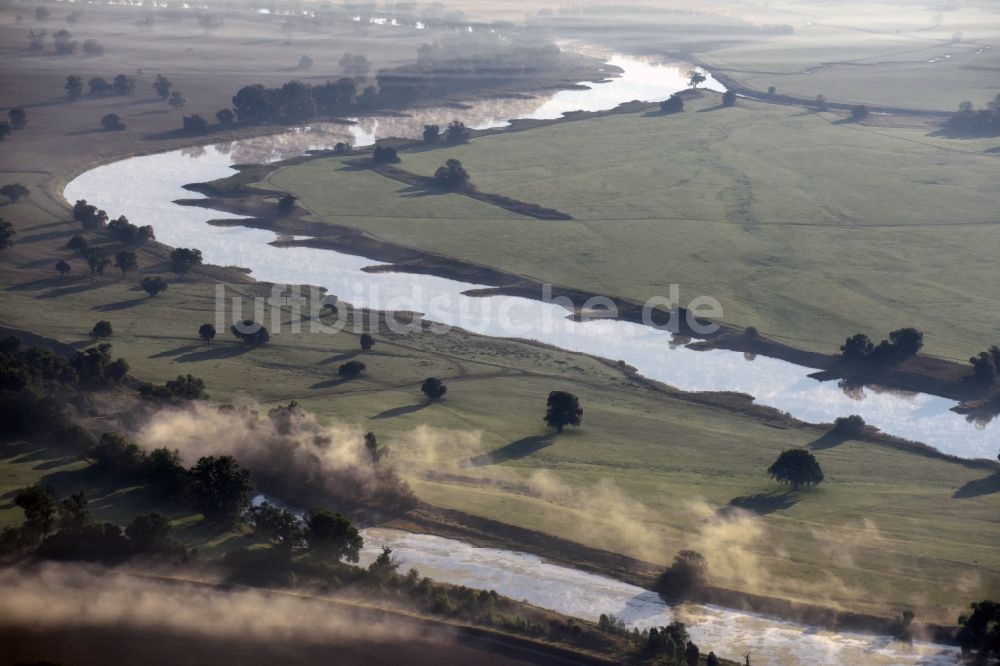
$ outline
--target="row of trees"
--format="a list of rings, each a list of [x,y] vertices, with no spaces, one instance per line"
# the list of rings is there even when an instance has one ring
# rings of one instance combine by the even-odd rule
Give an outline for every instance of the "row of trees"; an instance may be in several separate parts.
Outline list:
[[[841,347],[842,359],[845,363],[858,364],[891,364],[900,363],[917,355],[923,346],[923,333],[911,327],[893,330],[887,340],[883,340],[876,346],[867,335],[859,333],[849,337]]]
[[[130,368],[123,358],[113,359],[111,353],[112,345],[104,343],[84,350],[77,350],[68,358],[54,354],[45,347],[33,347],[22,350],[20,340],[12,336],[0,341],[0,389],[9,391],[38,390],[49,384],[77,388],[101,388],[122,383]]]
[[[189,556],[189,550],[173,536],[173,530],[168,517],[158,512],[138,515],[124,528],[114,523],[95,521],[90,512],[87,498],[81,490],[57,502],[53,489],[39,484],[18,490],[13,503],[24,511],[25,519],[21,525],[0,530],[0,551],[11,552],[33,550],[36,557],[58,560],[95,561],[117,563],[136,557],[185,562]]]
[[[59,55],[71,55],[80,51],[89,56],[99,56],[104,54],[104,47],[95,39],[87,39],[81,44],[74,38],[72,33],[65,29],[61,29],[52,34],[52,40],[55,53]],[[27,33],[28,47],[31,51],[39,52],[45,50],[45,39],[48,33],[44,30],[32,30]]]
[[[1000,133],[1000,93],[988,104],[985,109],[975,109],[973,103],[966,101],[961,103],[958,111],[951,116],[947,122],[948,127],[961,133],[992,136]]]

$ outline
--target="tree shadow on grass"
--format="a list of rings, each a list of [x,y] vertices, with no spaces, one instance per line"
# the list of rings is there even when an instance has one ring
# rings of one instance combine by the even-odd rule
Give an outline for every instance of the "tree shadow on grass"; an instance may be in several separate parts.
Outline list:
[[[849,440],[851,438],[830,430],[812,442],[808,444],[808,448],[815,451],[833,448]]]
[[[798,502],[799,498],[789,491],[774,491],[752,495],[736,497],[730,500],[727,506],[720,509],[717,513],[722,517],[727,517],[738,510],[748,511],[760,515],[765,515],[790,508]]]
[[[410,414],[415,413],[427,407],[431,404],[428,400],[420,403],[411,405],[403,406],[386,410],[369,418],[373,419],[387,419]]]
[[[316,389],[335,388],[352,380],[352,378],[343,377],[339,377],[334,379],[325,380],[314,384],[309,387],[311,389]]]
[[[53,289],[44,293],[39,295],[38,298],[45,299],[58,298],[64,296],[73,295],[100,288],[103,285],[97,281],[91,281],[80,285]]]
[[[419,185],[411,185],[396,191],[400,196],[406,198],[411,198],[433,196],[448,194],[455,191],[439,187]]]
[[[698,110],[697,113],[701,113],[712,112],[724,109],[729,108],[722,104],[717,104],[717,105],[703,109]]]
[[[995,473],[992,475],[982,479],[971,481],[953,493],[953,498],[960,499],[965,499],[993,494],[1000,492],[1000,473]]]
[[[193,351],[179,355],[175,360],[180,363],[187,363],[204,361],[209,360],[220,360],[238,357],[251,351],[253,347],[248,345],[236,344],[214,344],[199,351]],[[197,347],[192,344],[192,348]]]
[[[460,467],[475,467],[492,465],[529,456],[555,443],[556,435],[551,434],[530,436],[504,446],[491,452],[470,458],[460,463]]]
[[[332,356],[319,362],[320,365],[327,365],[339,362],[345,362],[354,358],[361,352],[359,351],[353,351],[351,352],[346,352]]]
[[[149,297],[141,297],[93,307],[93,310],[104,312],[108,312],[128,309],[134,307],[147,301]]]

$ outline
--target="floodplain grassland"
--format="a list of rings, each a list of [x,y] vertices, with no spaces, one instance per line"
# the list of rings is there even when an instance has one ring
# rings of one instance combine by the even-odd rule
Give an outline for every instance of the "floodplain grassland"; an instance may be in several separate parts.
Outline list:
[[[381,325],[365,324],[378,340],[373,350],[362,354],[354,327],[334,335],[289,333],[287,326],[264,348],[249,350],[223,332],[210,346],[197,339],[197,326],[214,318],[214,281],[228,281],[228,295],[269,295],[270,287],[251,282],[241,273],[208,266],[179,280],[171,276],[169,290],[152,299],[136,287],[145,275],[168,273],[164,248],[154,243],[140,251],[138,275],[91,277],[63,245],[78,229],[43,191],[3,210],[15,222],[21,241],[5,253],[0,269],[4,325],[34,332],[80,348],[92,343],[87,334],[94,321],[107,318],[114,325],[114,355],[128,359],[135,377],[159,383],[187,372],[204,379],[215,402],[258,402],[265,408],[295,400],[327,421],[361,425],[392,449],[391,459],[423,501],[663,565],[683,546],[707,552],[717,584],[728,588],[886,615],[911,606],[924,621],[952,622],[958,607],[1000,585],[995,538],[998,511],[995,469],[956,463],[864,442],[845,441],[830,447],[824,428],[794,423],[733,396],[692,396],[652,389],[600,360],[517,341],[481,338],[467,333],[395,335]],[[94,490],[98,517],[124,519],[132,511],[148,510],[139,491],[106,493],[75,462],[17,447],[4,450],[0,520],[7,525],[20,519],[9,493],[33,480],[62,480]],[[820,489],[791,496],[767,479],[765,470],[782,449],[812,445],[828,477]],[[553,389],[578,394],[585,409],[584,427],[550,438],[542,421],[546,395]],[[207,554],[220,553],[247,543],[242,533],[208,534],[189,511],[167,507],[185,539]],[[418,387],[426,376],[439,376],[450,388],[443,402],[427,405]],[[341,382],[336,368],[350,358],[364,361],[369,370],[358,380]],[[75,271],[63,279],[51,267],[59,257],[69,260]],[[97,404],[94,427],[111,407]],[[748,513],[725,508],[735,499]]]
[[[925,332],[926,352],[963,362],[990,342],[995,331],[990,285],[1000,280],[991,249],[1000,241],[993,189],[1000,164],[990,150],[1000,142],[989,139],[957,141],[933,135],[929,126],[892,127],[877,117],[866,123],[846,123],[839,115],[746,101],[733,108],[719,108],[718,96],[707,93],[681,114],[665,117],[654,111],[611,115],[480,137],[466,145],[404,151],[400,167],[426,177],[448,158],[460,159],[479,189],[558,209],[575,217],[568,221],[542,221],[516,215],[457,194],[425,192],[346,164],[351,158],[320,158],[274,171],[261,185],[293,192],[315,220],[355,227],[380,239],[565,286],[642,301],[680,284],[683,298],[707,293],[722,302],[727,323],[752,327],[795,348],[833,353],[848,335],[861,331],[879,340],[895,328],[916,325]]]

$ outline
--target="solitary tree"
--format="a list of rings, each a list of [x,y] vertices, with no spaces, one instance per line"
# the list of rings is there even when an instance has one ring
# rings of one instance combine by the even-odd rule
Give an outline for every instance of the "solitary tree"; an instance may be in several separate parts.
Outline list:
[[[694,550],[682,550],[676,554],[672,564],[661,573],[656,583],[656,589],[665,599],[676,600],[683,600],[688,598],[706,585],[708,574],[708,563],[704,556]]]
[[[212,342],[216,336],[216,328],[210,323],[204,323],[199,327],[198,334],[201,339],[208,343]]]
[[[168,101],[169,105],[175,110],[179,110],[183,108],[186,104],[186,100],[183,96],[180,91],[175,90],[171,92],[170,97]]]
[[[113,113],[109,113],[102,117],[101,124],[107,131],[118,131],[123,130],[127,127],[121,117]]]
[[[684,102],[682,96],[675,94],[669,98],[661,102],[660,105],[661,111],[666,114],[672,114],[682,112],[684,109]]]
[[[544,419],[547,424],[561,433],[566,425],[571,425],[575,427],[581,425],[583,410],[580,406],[577,396],[563,391],[552,391],[549,395],[547,401],[547,411]]]
[[[445,134],[447,144],[455,145],[468,142],[470,137],[470,134],[464,123],[458,120],[453,120],[446,129]]]
[[[266,344],[269,340],[269,333],[266,327],[252,320],[247,319],[236,323],[231,326],[230,331],[234,336],[245,344],[252,346],[260,346]]]
[[[19,183],[13,183],[11,184],[7,184],[0,187],[0,195],[7,197],[12,202],[16,202],[21,199],[30,195],[30,190]]]
[[[13,246],[15,238],[17,234],[12,224],[4,218],[0,218],[0,250],[8,249]]]
[[[89,245],[87,241],[83,236],[75,235],[66,244],[67,249],[73,250],[82,257],[84,256]]]
[[[0,141],[3,141],[13,133],[13,130],[10,124],[6,122],[0,122]]]
[[[687,666],[698,666],[700,654],[700,651],[697,645],[690,641],[688,641],[684,654],[684,659]]]
[[[159,276],[151,276],[143,278],[141,285],[144,291],[146,291],[149,296],[154,297],[168,289],[169,284],[165,279]]]
[[[915,328],[909,327],[892,331],[889,335],[889,340],[893,347],[896,355],[900,358],[905,359],[915,356],[923,347],[923,333]]]
[[[706,76],[703,73],[696,70],[689,71],[689,84],[691,88],[696,88],[707,80]]]
[[[25,515],[25,529],[35,537],[43,536],[50,531],[54,523],[56,507],[52,489],[39,484],[18,490],[14,498],[14,504],[22,509]]]
[[[93,77],[88,82],[89,94],[91,97],[102,96],[112,91],[113,88],[111,84],[106,81],[103,77]]]
[[[24,129],[27,124],[27,115],[23,108],[12,108],[8,114],[12,128],[16,130]]]
[[[805,485],[817,485],[823,481],[824,475],[817,460],[811,452],[805,449],[790,449],[781,453],[777,459],[767,470],[770,477],[782,483],[789,484],[796,490]]]
[[[208,122],[200,114],[194,114],[190,116],[183,116],[182,121],[182,129],[189,134],[202,134],[206,132],[208,128]]]
[[[306,516],[306,536],[309,546],[314,552],[338,561],[342,559],[355,563],[359,561],[360,550],[363,546],[363,539],[354,525],[342,514],[314,508]]]
[[[351,379],[360,376],[366,369],[366,365],[359,361],[350,361],[343,364],[338,368],[338,374],[346,379]]]
[[[269,540],[284,550],[288,551],[301,545],[304,535],[302,524],[298,517],[290,511],[278,508],[265,501],[264,503],[251,509],[251,518],[255,534],[259,537]]]
[[[71,272],[71,267],[66,261],[60,260],[55,264],[55,268],[60,275],[65,275]]]
[[[447,391],[447,386],[439,379],[430,376],[429,378],[425,379],[421,387],[421,390],[428,400],[433,401],[443,398]]]
[[[856,105],[851,108],[851,119],[855,121],[860,121],[864,119],[869,116],[869,111],[866,105]]]
[[[364,445],[373,466],[377,466],[382,459],[389,455],[389,449],[384,446],[380,446],[377,440],[376,435],[372,432],[367,432],[364,437]]]
[[[376,146],[373,151],[372,156],[373,163],[381,164],[399,163],[398,150],[392,147]]]
[[[105,269],[112,263],[105,248],[99,247],[87,249],[85,257],[90,268],[92,275],[98,274],[103,275]]]
[[[130,271],[137,269],[138,266],[136,252],[127,251],[123,251],[116,254],[114,262],[114,265],[121,270],[123,277]]]
[[[707,657],[706,662],[706,666],[720,666],[720,663],[715,653],[710,651]]]
[[[846,417],[839,417],[835,419],[833,431],[841,436],[854,438],[862,436],[865,432],[866,424],[863,418],[858,415],[851,415]]]
[[[440,127],[437,125],[425,125],[423,132],[423,142],[426,144],[434,144],[439,141],[441,133]]]
[[[828,107],[827,102],[824,95],[820,94],[816,96],[815,106],[818,111],[827,111]]]
[[[858,333],[848,338],[840,348],[842,354],[842,358],[847,361],[854,361],[863,360],[871,354],[874,348],[874,345],[868,336],[860,333]]]
[[[469,184],[470,176],[458,159],[448,159],[445,164],[437,169],[434,176],[434,182],[439,186],[447,189],[456,190],[464,188]]]
[[[235,115],[233,111],[227,107],[218,111],[215,115],[220,126],[225,127],[231,127],[235,122]]]
[[[366,352],[371,350],[375,344],[375,340],[369,333],[365,333],[360,336],[360,340],[359,340],[361,349]]]
[[[90,336],[94,338],[107,338],[113,336],[113,331],[111,323],[105,320],[101,320],[96,323],[90,332]]]
[[[124,74],[118,74],[112,82],[112,88],[115,95],[131,95],[134,90],[135,84],[135,79]]]
[[[202,457],[189,472],[189,487],[198,508],[207,519],[231,524],[241,517],[250,506],[253,492],[249,472],[241,468],[232,456]]]
[[[725,107],[731,107],[735,106],[736,102],[736,93],[732,90],[726,90],[722,96],[722,105]]]
[[[66,78],[66,83],[64,87],[68,95],[71,100],[76,100],[83,96],[83,82],[81,77],[77,75],[71,75]]]
[[[287,215],[294,211],[296,207],[296,197],[289,193],[281,197],[278,202],[278,210],[280,214]]]
[[[170,254],[171,270],[180,277],[186,274],[189,270],[202,264],[202,255],[201,250],[185,248],[176,248]]]
[[[173,84],[167,77],[161,74],[158,74],[153,84],[154,89],[160,98],[166,100],[170,95],[171,89]]]

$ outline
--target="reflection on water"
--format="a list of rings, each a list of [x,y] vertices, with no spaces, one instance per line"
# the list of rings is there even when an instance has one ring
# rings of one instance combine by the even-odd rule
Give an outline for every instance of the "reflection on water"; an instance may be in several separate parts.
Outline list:
[[[406,119],[363,119],[355,126],[325,124],[204,149],[198,156],[184,150],[134,158],[90,170],[69,184],[64,193],[68,200],[86,199],[116,217],[123,213],[136,224],[153,224],[158,238],[169,245],[201,248],[207,263],[249,267],[258,279],[280,283],[320,285],[357,306],[376,309],[424,312],[429,319],[487,335],[536,339],[559,347],[626,362],[645,376],[689,391],[735,391],[755,396],[757,401],[811,422],[831,422],[838,417],[857,414],[888,433],[923,442],[958,456],[994,458],[1000,437],[996,423],[974,429],[965,418],[950,411],[955,402],[929,395],[845,388],[833,383],[819,383],[808,376],[813,370],[766,357],[747,363],[742,353],[717,350],[698,352],[679,345],[687,343],[666,332],[637,324],[601,319],[572,322],[560,306],[522,298],[505,297],[471,298],[462,293],[477,286],[430,276],[361,271],[373,263],[365,258],[309,248],[277,248],[268,244],[275,236],[263,230],[211,226],[204,223],[219,214],[207,210],[173,205],[172,200],[192,197],[181,185],[212,180],[232,174],[230,164],[268,161],[302,153],[311,148],[328,148],[350,137],[357,139],[384,136],[385,126],[421,128],[425,121],[439,122],[434,110],[423,110]],[[613,58],[625,68],[627,78],[632,70],[662,72],[670,68]]]
[[[735,660],[750,650],[754,662],[771,666],[813,666],[819,664],[849,664],[853,666],[906,665],[942,666],[956,664],[958,649],[924,643],[904,644],[887,637],[846,632],[835,633],[809,626],[712,606],[685,605],[674,614],[655,593],[623,582],[549,563],[534,555],[489,548],[479,548],[457,540],[387,529],[367,529],[363,534],[366,544],[360,564],[367,565],[379,554],[382,545],[389,545],[398,555],[403,571],[413,567],[433,579],[480,589],[493,589],[504,595],[565,614],[596,621],[600,613],[613,613],[631,626],[642,628],[665,625],[676,618],[688,624],[692,640],[706,652],[711,649],[721,656]]]
[[[286,159],[300,155],[311,149],[329,148],[342,141],[359,147],[370,145],[378,138],[390,137],[414,139],[421,137],[425,125],[436,124],[443,127],[453,120],[460,120],[468,127],[479,130],[504,127],[517,118],[556,119],[572,111],[602,111],[629,101],[659,101],[686,87],[688,66],[612,55],[608,62],[612,67],[608,71],[623,70],[622,75],[599,84],[589,83],[587,90],[571,90],[475,100],[458,106],[440,106],[417,109],[398,115],[364,116],[353,119],[356,124],[316,123],[278,134],[237,141],[232,156],[233,163],[259,163]],[[724,90],[720,84],[710,77],[704,87],[715,90]]]

